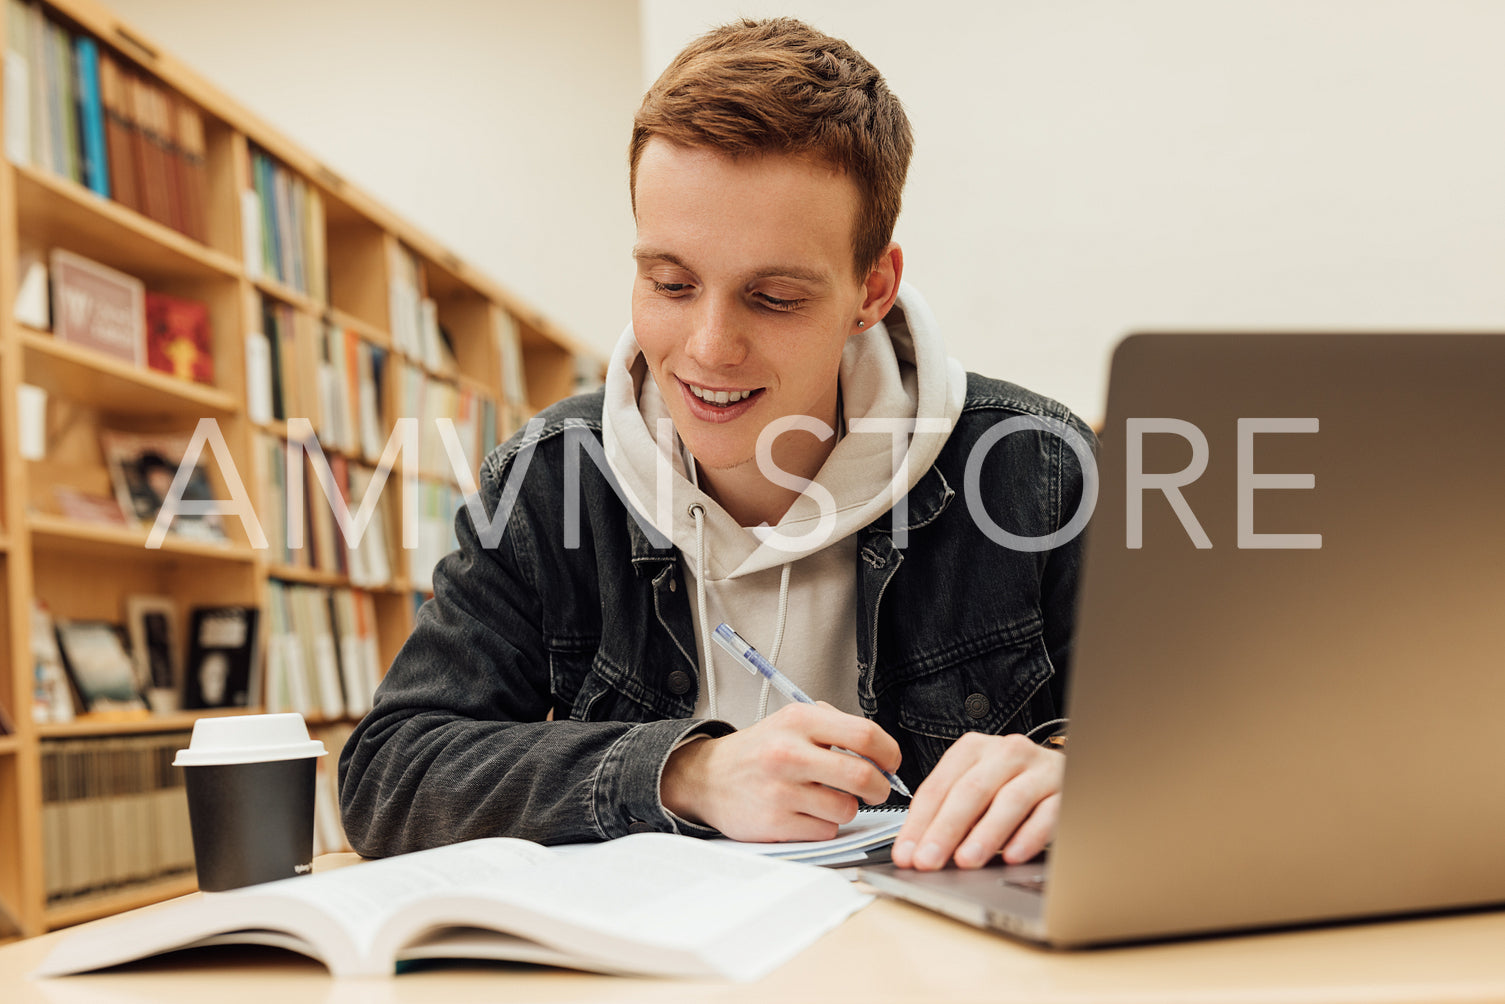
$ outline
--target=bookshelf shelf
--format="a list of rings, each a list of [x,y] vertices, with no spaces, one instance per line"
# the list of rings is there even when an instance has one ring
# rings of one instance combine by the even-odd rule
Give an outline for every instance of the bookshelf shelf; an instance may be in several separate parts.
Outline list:
[[[277,299],[309,314],[320,315],[326,310],[325,306],[309,296],[273,279],[258,276],[251,280],[252,284],[259,292]]]
[[[183,875],[48,907],[45,914],[45,923],[48,930],[66,927],[196,892],[198,888],[196,878],[192,873]]]
[[[239,410],[239,402],[233,394],[207,385],[191,383],[159,372],[113,359],[92,350],[60,341],[47,333],[23,327],[20,332],[21,345],[25,351],[27,380],[53,393],[85,399],[104,411],[127,414],[164,414],[198,417],[209,415],[231,415]]]
[[[260,712],[261,708],[233,708],[229,709],[204,709],[166,714],[154,714],[130,718],[122,718],[109,716],[91,717],[85,714],[71,722],[36,725],[36,733],[40,739],[61,739],[113,735],[128,735],[191,730],[195,721],[203,717],[226,717]]]
[[[73,250],[146,281],[187,277],[232,278],[240,274],[239,262],[117,203],[102,198],[74,182],[38,168],[12,164],[16,179],[16,198],[19,229],[26,241]]]
[[[351,587],[350,579],[344,575],[319,570],[277,565],[268,565],[267,574],[269,578],[293,583],[339,587]]]
[[[172,877],[94,895],[86,891],[109,880],[94,876],[61,887],[47,885],[80,845],[66,826],[90,839],[110,826],[59,823],[103,809],[115,767],[177,740],[202,715],[257,712],[251,708],[34,724],[33,633],[66,620],[118,623],[152,597],[175,619],[180,667],[199,606],[257,611],[258,672],[270,691],[250,697],[274,710],[299,709],[336,755],[352,720],[412,629],[423,576],[440,547],[415,555],[399,549],[404,530],[449,531],[449,519],[435,508],[459,505],[458,492],[429,489],[449,481],[448,458],[434,443],[433,419],[450,418],[471,456],[515,431],[529,409],[573,392],[583,351],[542,315],[307,155],[175,59],[142,43],[98,0],[13,0],[3,31],[25,27],[25,47],[6,39],[7,55],[56,46],[58,70],[81,69],[92,35],[103,75],[60,75],[24,58],[6,59],[6,153],[0,160],[0,298],[11,304],[55,250],[67,251],[139,279],[154,307],[151,347],[176,362],[213,371],[214,385],[195,383],[57,339],[0,310],[0,700],[17,728],[0,742],[0,914],[14,917],[26,936],[190,892],[196,885],[176,861],[155,868]],[[275,540],[287,531],[286,421],[253,421],[252,414],[305,417],[328,439],[321,448],[353,498],[365,497],[374,466],[362,454],[387,443],[400,420],[418,419],[426,437],[399,461],[399,476],[436,466],[418,485],[428,503],[417,527],[403,527],[401,507],[381,501],[385,550],[361,548],[350,562],[358,578],[393,578],[384,586],[358,587],[336,568],[339,540],[313,509],[327,502],[305,467],[308,505],[307,563]],[[252,549],[239,518],[222,516],[228,543],[172,535],[148,550],[149,528],[104,522],[118,494],[162,493],[147,455],[186,438],[202,417],[216,418],[223,444],[274,550]],[[40,436],[29,411],[24,456],[19,387],[25,383],[47,392]],[[214,499],[229,499],[228,468],[208,449],[201,455]],[[73,286],[71,319],[109,302],[82,283]],[[79,180],[101,165],[119,202],[101,197]],[[79,122],[107,107],[103,150]],[[106,78],[133,95],[111,105]],[[54,138],[80,135],[82,159]],[[184,839],[186,820],[154,834]],[[435,343],[435,327],[447,335],[453,363]],[[321,783],[320,812],[330,807],[328,779]],[[78,788],[61,783],[65,757]],[[64,94],[63,79],[79,80],[77,95]],[[115,868],[108,854],[88,865]]]
[[[135,557],[158,555],[164,560],[190,558],[249,563],[255,560],[256,552],[248,546],[207,542],[188,539],[169,533],[158,549],[147,548],[148,531],[135,528],[89,523],[53,515],[33,513],[26,518],[34,550],[98,555],[109,549]]]

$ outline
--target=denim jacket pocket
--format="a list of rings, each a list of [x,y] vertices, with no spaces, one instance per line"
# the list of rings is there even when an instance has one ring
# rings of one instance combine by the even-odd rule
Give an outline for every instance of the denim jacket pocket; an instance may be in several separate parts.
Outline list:
[[[570,719],[585,720],[577,711],[588,711],[600,692],[585,686],[595,657],[599,648],[599,639],[550,639],[547,643],[551,695],[556,718],[563,717],[566,710]],[[587,695],[586,689],[594,691]]]
[[[577,679],[572,694],[555,689],[555,701],[568,707],[570,720],[594,721],[647,722],[682,716],[675,697],[644,679],[643,674],[613,662],[601,649],[594,647],[588,652],[563,653],[550,648],[551,675],[556,666],[566,671],[560,675]],[[554,684],[561,682],[560,677],[555,677]]]
[[[927,773],[956,739],[968,731],[995,734],[1026,732],[1035,725],[1035,703],[1031,700],[1055,674],[1043,637],[1043,625],[1038,614],[1014,624],[1003,626],[981,637],[950,647],[947,652],[925,663],[923,669],[897,685],[897,722],[909,741]]]

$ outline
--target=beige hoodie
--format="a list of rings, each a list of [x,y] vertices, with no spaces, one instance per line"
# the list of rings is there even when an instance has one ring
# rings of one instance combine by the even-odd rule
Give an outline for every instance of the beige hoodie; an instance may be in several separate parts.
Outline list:
[[[963,406],[966,384],[964,368],[946,354],[927,305],[915,290],[903,283],[896,304],[884,322],[847,340],[839,371],[844,431],[814,480],[829,496],[808,488],[774,528],[742,528],[696,484],[677,436],[655,437],[662,418],[666,432],[668,413],[629,325],[609,362],[602,432],[607,459],[630,504],[678,547],[684,583],[695,592],[692,607],[701,680],[695,716],[720,718],[742,729],[785,701],[709,640],[717,624],[725,621],[812,697],[858,715],[856,632],[856,532],[886,513],[921,477],[939,453]],[[872,419],[920,420],[912,434],[871,427]],[[895,460],[896,438],[903,457],[902,470]],[[697,501],[704,511],[698,523],[693,511]]]

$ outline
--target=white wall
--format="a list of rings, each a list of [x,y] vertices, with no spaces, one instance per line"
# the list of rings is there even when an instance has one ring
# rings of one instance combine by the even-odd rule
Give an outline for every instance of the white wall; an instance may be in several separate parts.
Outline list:
[[[1505,325],[1505,4],[1478,0],[1001,0],[985,3],[890,0],[642,0],[645,85],[691,36],[738,15],[793,14],[851,42],[880,68],[909,111],[918,143],[897,239],[906,247],[908,276],[930,299],[954,353],[971,368],[1015,380],[1063,400],[1091,420],[1101,418],[1108,351],[1121,333],[1151,327],[1420,328]]]
[[[510,0],[104,0],[128,26],[135,27],[350,180],[586,342],[606,351],[626,323],[633,233],[626,183],[626,151],[632,114],[641,98],[637,6],[629,0],[573,0],[558,4]]]
[[[215,0],[105,0],[118,12],[346,175],[603,351],[626,319],[632,233],[623,166],[631,117],[644,88],[689,37],[736,14],[792,13],[851,41],[883,70],[916,124],[917,150],[899,233],[911,278],[928,295],[956,356],[972,368],[1025,383],[1099,419],[1109,347],[1126,330],[1149,327],[1505,327],[1505,5],[1494,0],[910,0],[558,0]]]

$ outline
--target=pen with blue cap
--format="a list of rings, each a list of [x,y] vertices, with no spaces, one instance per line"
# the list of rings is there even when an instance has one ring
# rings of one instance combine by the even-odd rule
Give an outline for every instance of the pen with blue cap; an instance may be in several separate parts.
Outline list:
[[[764,677],[785,697],[798,703],[811,704],[816,703],[727,624],[723,622],[714,631],[714,641],[731,655],[745,668],[756,675]],[[868,757],[839,747],[831,747],[836,751],[864,759],[880,771],[893,790],[906,797],[911,797],[911,793],[900,779],[894,774],[884,770]]]

